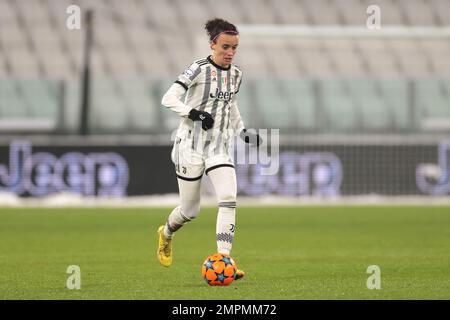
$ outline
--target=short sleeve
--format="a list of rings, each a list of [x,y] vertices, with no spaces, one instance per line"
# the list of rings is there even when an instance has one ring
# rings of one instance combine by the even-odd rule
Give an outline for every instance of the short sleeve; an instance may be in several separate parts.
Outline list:
[[[185,88],[186,90],[194,84],[198,78],[198,77],[201,72],[201,67],[195,62],[192,64],[178,76],[178,79],[174,82],[179,84]]]
[[[238,82],[237,87],[234,93],[237,94],[239,92],[241,85],[243,76],[242,71],[241,71],[238,77]]]

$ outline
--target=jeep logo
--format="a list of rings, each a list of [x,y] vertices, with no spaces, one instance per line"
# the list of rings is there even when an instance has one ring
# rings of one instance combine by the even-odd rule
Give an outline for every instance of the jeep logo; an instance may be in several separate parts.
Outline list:
[[[214,95],[213,93],[210,94],[210,98],[227,101],[230,101],[233,95],[234,94],[227,91],[219,91],[219,90],[217,87]]]

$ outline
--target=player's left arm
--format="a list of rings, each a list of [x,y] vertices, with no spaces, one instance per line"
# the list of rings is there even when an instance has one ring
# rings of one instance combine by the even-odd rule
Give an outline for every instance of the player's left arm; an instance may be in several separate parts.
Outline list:
[[[237,95],[240,89],[242,82],[242,71],[239,69],[241,71],[241,75],[239,78],[239,82],[231,102],[230,111],[230,119],[232,128],[238,133],[240,138],[246,143],[259,147],[263,142],[262,138],[256,133],[250,132],[246,129],[239,110],[237,102]]]
[[[234,98],[232,102],[230,104],[230,123],[232,128],[238,133],[239,133],[246,128],[243,121],[239,110],[238,107],[236,99]]]
[[[262,138],[256,133],[251,132],[246,129],[239,110],[235,96],[231,102],[230,111],[230,120],[232,128],[238,133],[240,138],[245,142],[250,144],[259,147],[263,142]]]

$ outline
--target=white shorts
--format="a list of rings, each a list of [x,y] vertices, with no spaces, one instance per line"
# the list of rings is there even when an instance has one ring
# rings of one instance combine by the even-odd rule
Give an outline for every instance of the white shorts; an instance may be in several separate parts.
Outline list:
[[[171,157],[172,160],[175,165],[176,173],[178,178],[189,181],[195,181],[201,179],[204,173],[208,174],[208,172],[220,167],[234,167],[233,162],[229,154],[221,153],[206,156],[198,151],[194,150],[192,147],[192,142],[191,138],[187,136],[183,137],[179,137],[177,136],[172,150]]]

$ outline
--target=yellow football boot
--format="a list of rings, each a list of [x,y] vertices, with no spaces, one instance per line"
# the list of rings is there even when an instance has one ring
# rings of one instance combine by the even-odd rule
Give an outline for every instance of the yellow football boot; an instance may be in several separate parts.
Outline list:
[[[163,225],[158,228],[157,234],[158,232],[158,245],[157,256],[159,261],[163,266],[168,267],[172,264],[172,239],[169,239],[165,237],[164,232],[164,225]]]
[[[235,276],[235,280],[243,279],[242,278],[246,275],[245,274],[243,270],[237,269]]]

